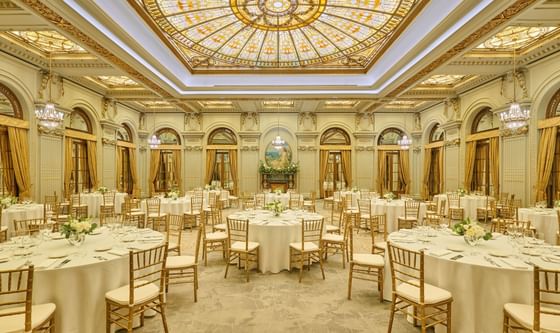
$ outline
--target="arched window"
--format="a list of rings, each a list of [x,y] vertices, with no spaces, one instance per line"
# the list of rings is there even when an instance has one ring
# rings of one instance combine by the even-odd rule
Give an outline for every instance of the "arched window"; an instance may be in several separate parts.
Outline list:
[[[408,160],[408,150],[402,150],[395,147],[398,143],[406,134],[401,130],[397,128],[387,128],[380,133],[378,140],[378,190],[380,193],[391,192],[395,194],[403,194],[408,193],[408,185],[410,178],[409,170],[405,170],[401,165],[409,165]]]
[[[491,130],[499,128],[499,123],[495,117],[493,113],[489,107],[488,107],[479,111],[475,117],[472,124],[471,133],[473,134]]]
[[[444,140],[444,131],[437,122],[432,128],[430,132],[429,140],[430,144],[432,142],[439,142]]]
[[[237,138],[234,132],[227,128],[222,127],[214,130],[209,134],[207,142],[209,147],[206,152],[207,154],[207,161],[212,164],[206,166],[212,170],[211,178],[206,182],[212,185],[216,185],[222,187],[235,193],[236,191],[235,180],[237,175],[234,175],[237,165],[232,164],[236,163],[237,149]],[[226,147],[218,147],[220,146],[232,146],[230,150]]]
[[[159,154],[159,158],[157,161],[153,160],[152,163],[157,163],[157,165],[152,165],[153,168],[157,168],[157,174],[154,183],[154,188],[156,192],[167,192],[173,189],[179,189],[181,186],[181,176],[180,145],[181,143],[179,134],[173,128],[162,128],[155,133],[161,143],[163,149],[152,150],[152,154]]]
[[[162,128],[156,132],[156,135],[161,142],[162,145],[179,145],[180,141],[178,133],[174,130],[170,128]]]
[[[69,181],[70,183],[70,191],[74,193],[79,193],[85,190],[91,189],[93,185],[91,180],[90,165],[88,150],[92,150],[91,154],[95,154],[96,147],[95,142],[91,142],[80,137],[72,136],[68,136],[67,140],[69,140],[72,147],[71,163],[72,169]],[[73,130],[93,134],[93,127],[90,119],[84,110],[80,108],[74,108],[69,118],[69,124],[66,128]]]
[[[398,140],[401,140],[404,135],[405,137],[405,133],[399,129],[395,128],[386,128],[379,136],[378,141],[378,145],[396,145],[398,144]]]
[[[1,195],[19,195],[19,188],[16,180],[13,162],[13,155],[10,146],[10,138],[8,132],[8,126],[0,125],[0,179]],[[10,117],[22,119],[22,109],[18,99],[12,91],[6,86],[0,83],[0,115]]]
[[[556,131],[556,141],[554,155],[554,159],[551,173],[546,191],[548,204],[549,206],[553,206],[555,200],[560,200],[560,132],[557,126]],[[560,117],[560,88],[550,100],[547,107],[546,118],[551,118]],[[546,131],[551,131],[552,129],[543,128],[541,138],[545,135]],[[540,200],[541,198],[536,199]]]
[[[350,137],[346,131],[337,127],[328,128],[321,136],[320,141],[321,146],[320,159],[320,181],[323,185],[321,192],[322,197],[326,197],[330,196],[332,192],[340,190],[352,186],[351,148],[351,142]]]
[[[131,128],[126,124],[123,123],[117,131],[117,139],[121,144],[117,146],[117,185],[117,189],[121,192],[132,194],[133,190],[132,165],[131,164],[131,150],[135,149],[134,146],[122,144],[122,143],[133,143],[133,137]]]
[[[558,89],[551,99],[548,105],[546,113],[546,118],[552,118],[560,116],[560,89]]]
[[[123,123],[119,129],[117,131],[117,140],[125,142],[133,142],[133,137],[132,132],[130,128],[127,124]]]

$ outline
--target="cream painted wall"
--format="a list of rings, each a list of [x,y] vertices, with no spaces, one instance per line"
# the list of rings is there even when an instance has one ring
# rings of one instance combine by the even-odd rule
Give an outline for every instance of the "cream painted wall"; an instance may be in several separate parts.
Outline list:
[[[137,148],[138,172],[143,195],[148,195],[149,151],[146,139],[157,129],[170,126],[181,135],[183,187],[187,189],[204,185],[207,139],[210,132],[219,127],[226,127],[237,133],[239,158],[239,192],[256,192],[260,190],[259,161],[264,159],[264,149],[278,132],[291,146],[294,161],[300,164],[296,187],[302,192],[319,191],[319,155],[321,134],[330,127],[340,127],[347,131],[352,141],[353,186],[361,188],[376,188],[377,137],[385,128],[398,127],[413,139],[411,155],[412,194],[420,193],[422,178],[423,146],[428,140],[429,131],[436,122],[446,128],[445,163],[445,190],[452,190],[463,186],[464,170],[465,138],[469,134],[473,117],[482,108],[489,105],[494,111],[508,106],[508,99],[501,95],[501,81],[497,79],[459,95],[458,114],[454,114],[452,104],[443,102],[421,112],[420,128],[415,123],[415,117],[408,113],[375,113],[373,123],[362,123],[353,113],[319,113],[312,117],[300,119],[298,113],[261,113],[251,126],[244,123],[240,112],[204,113],[194,125],[181,113],[168,113],[148,114],[144,130],[139,130],[139,112],[120,104],[110,104],[104,116],[103,96],[66,80],[53,86],[53,98],[62,110],[70,111],[75,107],[82,107],[91,118],[98,143],[98,173],[101,184],[114,189],[116,181],[114,172],[116,128],[121,122],[130,125]],[[526,100],[531,102],[532,118],[528,134],[500,138],[500,177],[502,190],[515,194],[527,204],[533,202],[538,142],[537,120],[544,118],[544,111],[552,94],[560,87],[559,54],[527,66],[526,80],[528,95]],[[6,55],[0,55],[0,80],[15,92],[26,111],[24,118],[30,121],[30,165],[33,199],[40,201],[46,194],[62,192],[64,136],[59,133],[39,133],[33,114],[35,103],[44,102],[47,94],[40,98],[39,90],[41,78],[37,68]]]

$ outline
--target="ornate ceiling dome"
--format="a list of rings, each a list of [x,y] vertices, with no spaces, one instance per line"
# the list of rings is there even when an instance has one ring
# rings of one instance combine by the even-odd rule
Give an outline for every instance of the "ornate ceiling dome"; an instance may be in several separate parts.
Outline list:
[[[151,20],[162,34],[193,71],[259,69],[277,70],[295,69],[343,70],[354,69],[364,71],[387,47],[409,21],[419,3],[426,3],[420,0],[136,0],[146,20]]]

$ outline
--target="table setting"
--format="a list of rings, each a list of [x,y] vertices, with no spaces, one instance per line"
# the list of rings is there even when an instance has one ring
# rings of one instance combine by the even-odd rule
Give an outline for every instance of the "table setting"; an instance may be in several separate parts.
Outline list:
[[[532,303],[533,266],[560,270],[560,247],[548,244],[543,240],[528,236],[521,228],[509,227],[507,235],[496,233],[489,233],[476,223],[467,223],[450,229],[444,226],[437,228],[423,226],[413,229],[404,229],[390,234],[388,240],[395,246],[417,251],[425,251],[425,281],[449,291],[453,294],[453,332],[488,333],[501,331],[503,305],[508,302]],[[387,256],[386,270],[387,278],[384,283],[384,295],[391,295],[390,267]],[[464,314],[468,314],[478,320],[464,320]],[[464,232],[457,232],[462,228]]]

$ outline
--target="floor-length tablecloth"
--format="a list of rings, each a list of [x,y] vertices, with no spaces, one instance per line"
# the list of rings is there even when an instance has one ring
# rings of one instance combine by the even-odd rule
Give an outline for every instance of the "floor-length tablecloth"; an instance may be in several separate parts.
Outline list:
[[[552,244],[556,244],[556,237],[558,230],[558,219],[556,209],[530,208],[518,208],[518,219],[524,221],[530,221],[532,226],[536,229],[538,235],[542,234],[543,238],[547,243]]]
[[[477,208],[482,208],[486,207],[487,200],[487,196],[473,195],[466,195],[461,197],[460,198],[460,205],[464,210],[465,218],[468,218],[472,221],[476,221],[477,217]],[[434,196],[434,201],[435,199],[437,203],[438,211],[440,206],[443,202],[447,202],[447,194],[439,194]],[[446,205],[446,213],[449,208],[449,202]],[[488,200],[494,200],[494,197],[488,197]]]
[[[80,202],[87,204],[88,208],[88,217],[99,217],[100,207],[103,203],[103,194],[96,192],[90,193],[84,193],[80,194]],[[125,199],[128,194],[119,192],[115,194],[115,203],[114,201],[115,208],[115,213],[120,214],[121,212],[121,207]]]
[[[190,211],[191,204],[191,200],[190,195],[186,197],[181,197],[177,199],[165,198],[160,198],[160,213],[163,213],[175,215],[183,215],[185,212]],[[142,200],[141,207],[142,211],[147,212],[146,200]]]
[[[13,230],[13,221],[16,220],[35,219],[44,217],[44,204],[35,204],[15,204],[7,208],[2,210],[1,225],[8,227],[8,235],[12,234]]]
[[[396,200],[388,201],[385,199],[371,199],[371,210],[372,214],[376,215],[381,214],[386,214],[386,218],[387,232],[389,233],[398,230],[398,217],[405,215],[405,200]],[[424,215],[425,217],[426,207],[425,203],[420,203],[419,213],[418,220],[418,224],[422,224]]]

